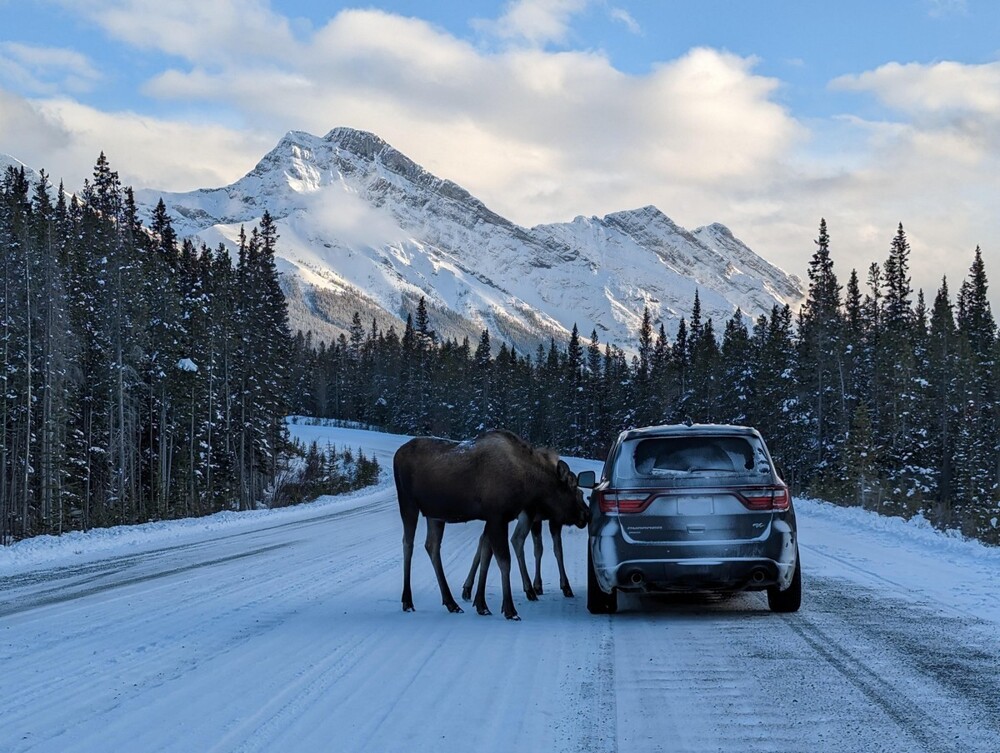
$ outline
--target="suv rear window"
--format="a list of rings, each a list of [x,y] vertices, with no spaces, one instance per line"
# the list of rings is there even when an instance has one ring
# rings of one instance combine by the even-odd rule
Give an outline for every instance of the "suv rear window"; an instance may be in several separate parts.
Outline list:
[[[761,442],[754,437],[732,436],[669,436],[645,438],[623,444],[613,473],[616,480],[633,479],[659,480],[727,476],[765,476],[771,473],[770,463]]]

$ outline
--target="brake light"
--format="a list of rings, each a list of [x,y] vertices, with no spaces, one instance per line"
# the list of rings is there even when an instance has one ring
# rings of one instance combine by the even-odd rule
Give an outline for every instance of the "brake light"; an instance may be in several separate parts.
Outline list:
[[[653,495],[633,492],[595,492],[598,496],[598,503],[601,511],[607,513],[632,514],[640,513],[646,509],[652,501]]]
[[[617,495],[611,494],[601,491],[596,491],[592,493],[597,497],[599,508],[603,513],[617,512]]]
[[[786,510],[790,507],[790,498],[787,487],[781,486],[757,488],[743,490],[739,495],[744,505],[749,509],[757,511]]]

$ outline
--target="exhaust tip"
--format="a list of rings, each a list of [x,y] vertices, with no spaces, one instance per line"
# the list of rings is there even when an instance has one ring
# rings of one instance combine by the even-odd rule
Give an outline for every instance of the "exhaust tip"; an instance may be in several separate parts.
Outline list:
[[[764,569],[759,568],[754,570],[751,577],[754,583],[760,583],[764,581],[766,576]]]
[[[628,580],[633,585],[640,585],[644,580],[643,573],[639,570],[633,570],[630,574]]]

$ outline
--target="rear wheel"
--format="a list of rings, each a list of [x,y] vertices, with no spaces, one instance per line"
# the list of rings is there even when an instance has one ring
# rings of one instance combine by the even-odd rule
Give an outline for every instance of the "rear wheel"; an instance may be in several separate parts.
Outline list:
[[[795,568],[791,583],[788,588],[783,591],[774,586],[767,589],[768,604],[771,611],[779,613],[789,613],[798,611],[800,607],[802,594],[801,565],[797,551]]]
[[[613,588],[610,594],[603,592],[597,582],[592,555],[588,544],[588,575],[587,608],[591,614],[615,614],[617,610],[617,590]]]

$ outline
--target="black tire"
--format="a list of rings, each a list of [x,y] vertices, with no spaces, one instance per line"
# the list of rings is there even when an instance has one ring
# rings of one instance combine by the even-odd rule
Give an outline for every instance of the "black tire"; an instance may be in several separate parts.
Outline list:
[[[797,551],[795,568],[791,583],[788,588],[783,591],[774,586],[767,589],[768,604],[771,611],[778,613],[790,613],[798,611],[801,605],[802,591],[801,564]]]
[[[587,607],[590,614],[616,614],[618,605],[617,592],[614,588],[610,594],[603,592],[597,582],[593,564],[592,554],[588,542],[588,574]]]

